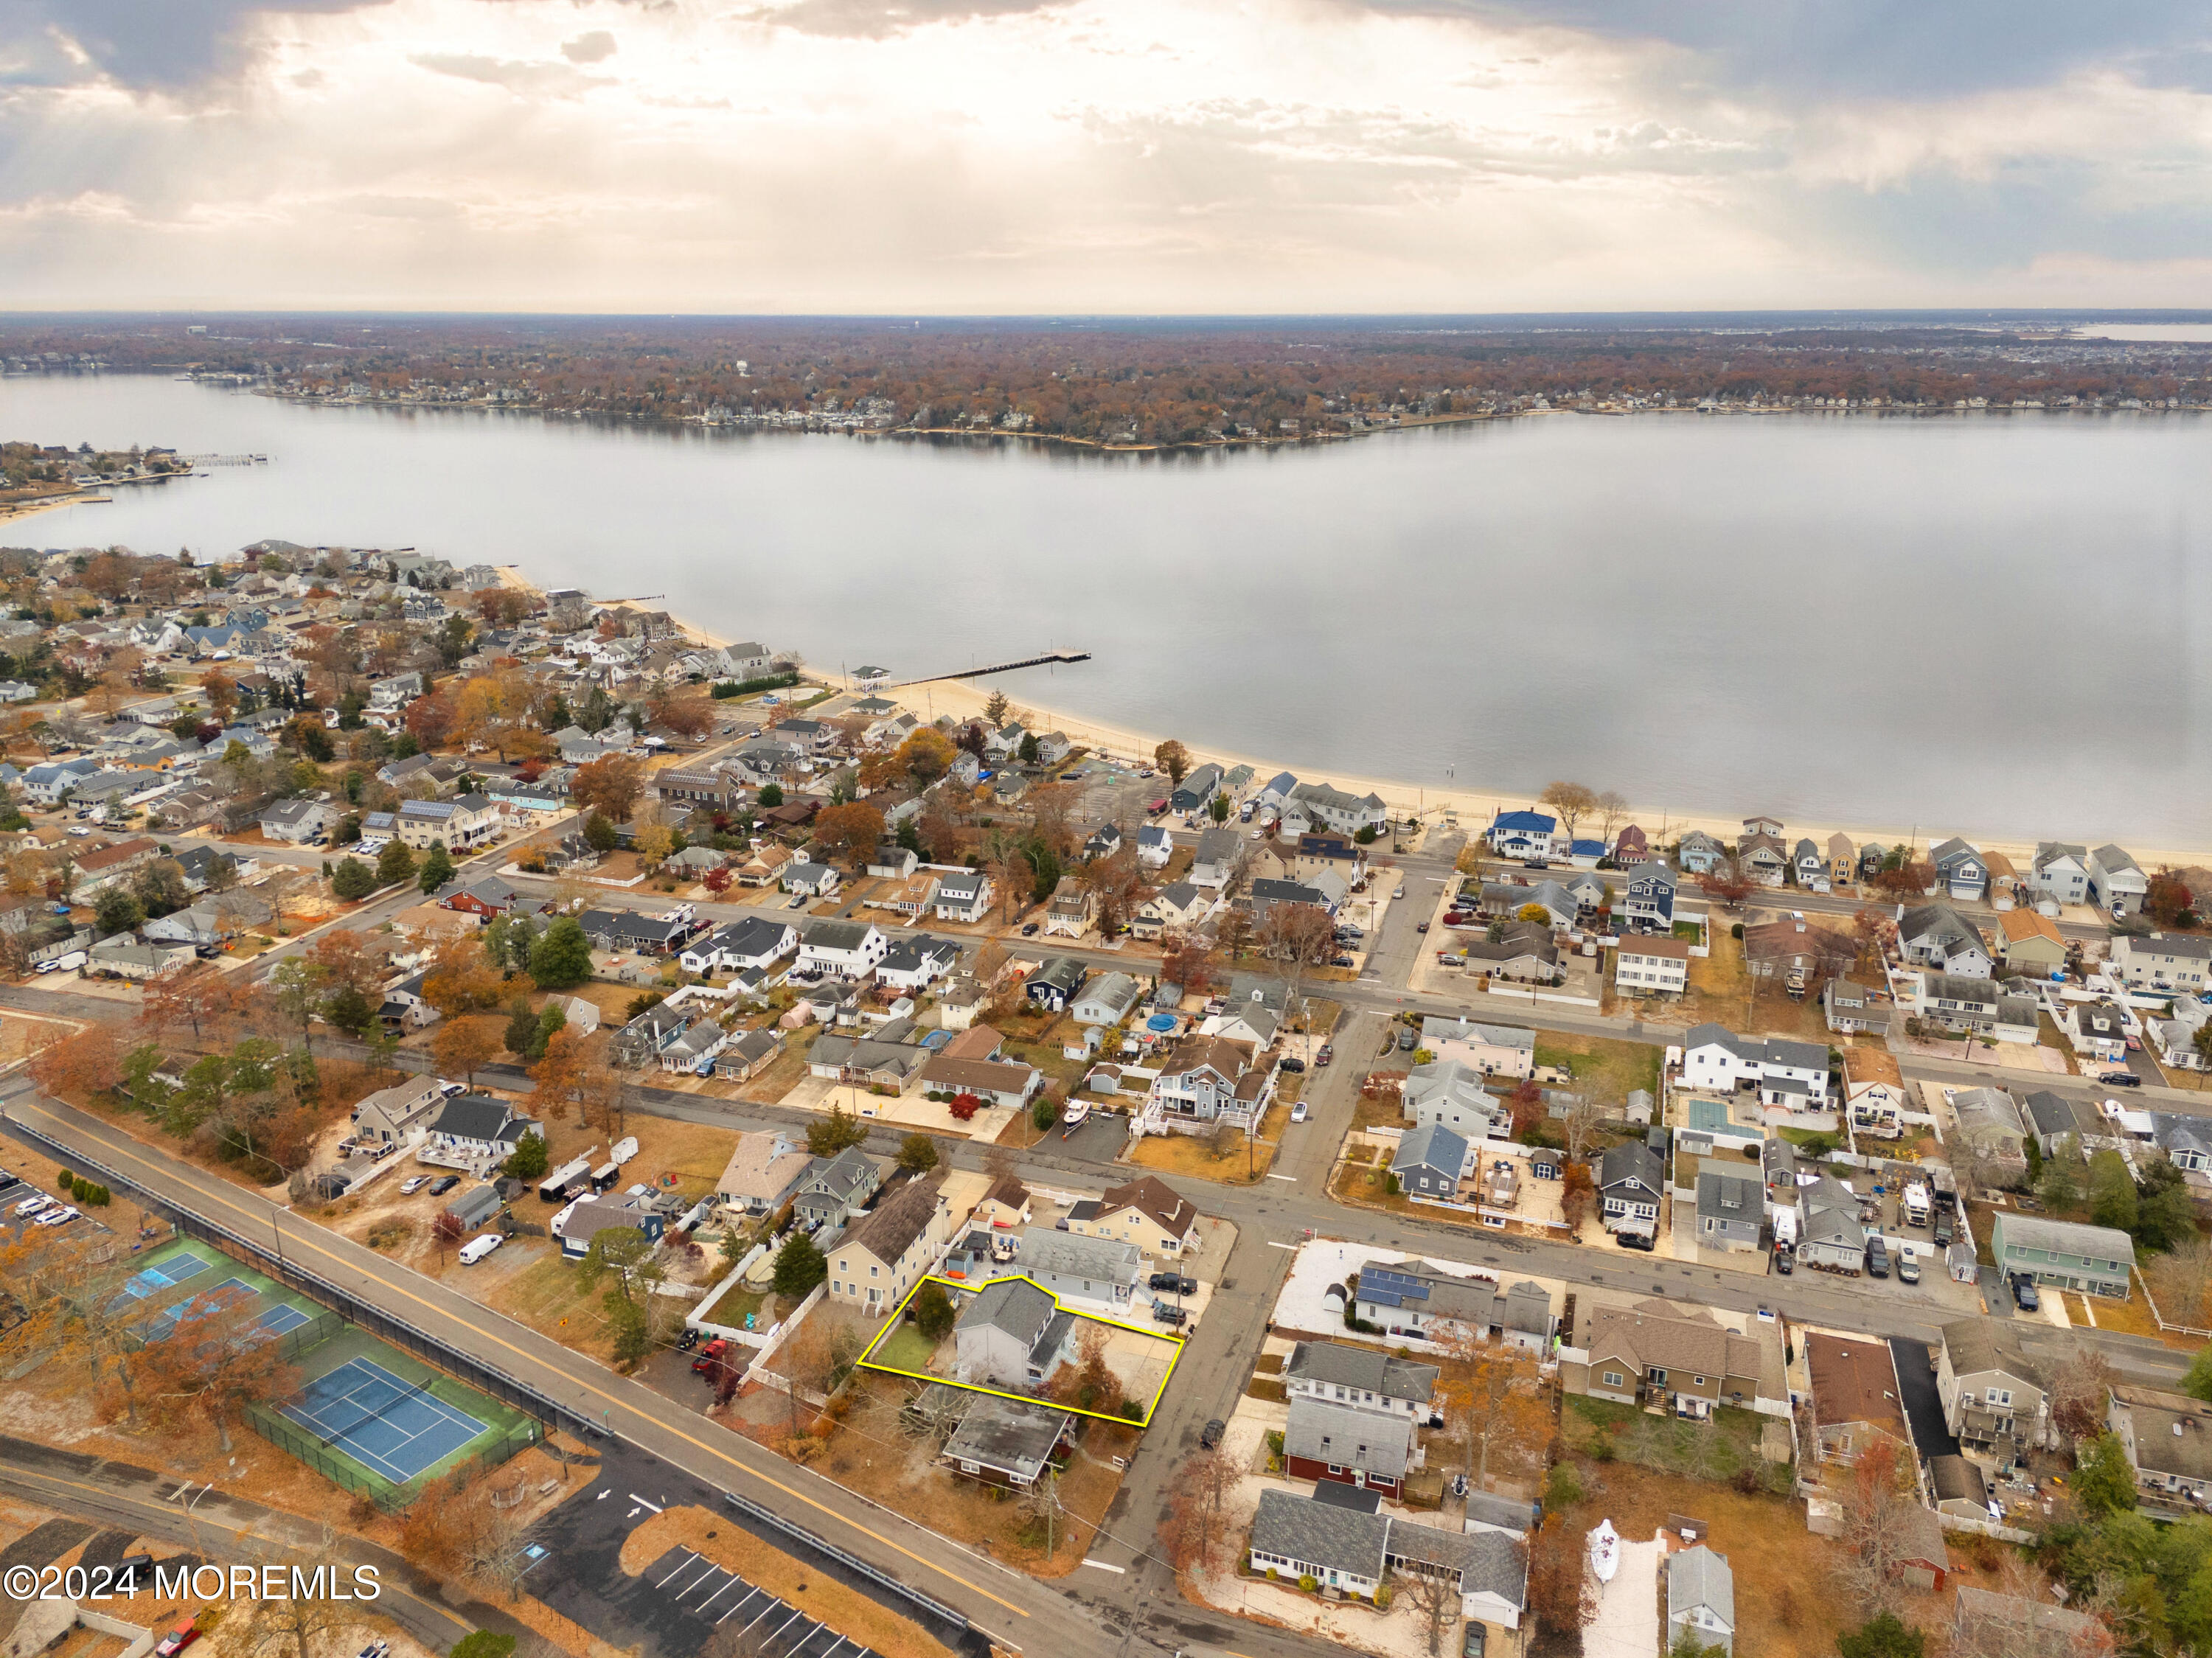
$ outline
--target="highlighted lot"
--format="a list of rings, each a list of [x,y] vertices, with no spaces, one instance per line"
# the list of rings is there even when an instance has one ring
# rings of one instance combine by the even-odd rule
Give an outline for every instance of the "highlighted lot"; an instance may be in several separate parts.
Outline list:
[[[1034,1404],[1138,1429],[1148,1426],[1182,1351],[1184,1337],[1096,1315],[1067,1304],[1024,1274],[1012,1273],[978,1285],[932,1276],[924,1278],[903,1298],[856,1363],[872,1371]],[[954,1299],[956,1309],[981,1291],[1006,1282],[1028,1284],[1052,1299],[1055,1312],[1073,1320],[1076,1333],[1068,1345],[1081,1345],[1081,1327],[1088,1326],[1103,1333],[1094,1339],[1102,1358],[1133,1397],[1142,1397],[1142,1413],[1139,1417],[1085,1408],[1038,1393],[1030,1394],[964,1381],[949,1367],[943,1375],[929,1366],[946,1344],[931,1343],[906,1321],[908,1305],[926,1284],[936,1284]]]

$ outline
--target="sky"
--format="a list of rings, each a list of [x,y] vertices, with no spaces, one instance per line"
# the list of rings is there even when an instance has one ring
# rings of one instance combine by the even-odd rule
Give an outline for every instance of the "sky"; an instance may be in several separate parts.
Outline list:
[[[2212,8],[2148,0],[2108,9],[2065,0],[0,0],[0,309],[127,307],[920,313],[1370,312],[1950,306],[2202,307],[2212,278]]]

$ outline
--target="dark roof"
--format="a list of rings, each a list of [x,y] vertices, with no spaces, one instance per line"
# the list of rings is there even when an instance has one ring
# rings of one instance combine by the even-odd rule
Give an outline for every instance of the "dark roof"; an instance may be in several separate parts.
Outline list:
[[[942,1174],[935,1177],[912,1181],[853,1224],[839,1244],[860,1245],[885,1265],[898,1262],[927,1227],[934,1212]]]
[[[1282,1374],[1290,1378],[1376,1392],[1392,1399],[1407,1399],[1425,1404],[1433,1394],[1440,1372],[1437,1367],[1402,1360],[1383,1353],[1332,1342],[1302,1342],[1295,1346]]]
[[[432,1133],[488,1142],[507,1137],[506,1132],[517,1120],[509,1104],[491,1096],[465,1094],[451,1099],[429,1127]],[[520,1138],[519,1128],[514,1137]]]
[[[1378,1514],[1381,1497],[1380,1488],[1355,1486],[1338,1481],[1323,1479],[1316,1483],[1312,1493],[1312,1499],[1325,1505],[1368,1515]]]
[[[1249,1547],[1254,1551],[1305,1564],[1323,1566],[1375,1582],[1383,1576],[1385,1547],[1391,1522],[1378,1515],[1357,1514],[1281,1490],[1262,1490],[1250,1530]]]

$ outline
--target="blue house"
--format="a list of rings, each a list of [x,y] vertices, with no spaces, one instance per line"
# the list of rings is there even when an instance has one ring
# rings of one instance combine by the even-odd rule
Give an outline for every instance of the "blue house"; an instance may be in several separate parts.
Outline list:
[[[1403,1134],[1391,1168],[1402,1189],[1409,1194],[1449,1199],[1456,1197],[1459,1184],[1471,1161],[1468,1140],[1433,1120]]]
[[[1519,859],[1549,858],[1553,849],[1557,823],[1553,817],[1533,811],[1500,811],[1485,833],[1493,852],[1501,856]]]
[[[602,1230],[626,1228],[635,1229],[657,1245],[665,1232],[665,1220],[651,1197],[611,1192],[605,1195],[575,1201],[555,1218],[563,1260],[579,1260],[587,1253],[593,1238]]]

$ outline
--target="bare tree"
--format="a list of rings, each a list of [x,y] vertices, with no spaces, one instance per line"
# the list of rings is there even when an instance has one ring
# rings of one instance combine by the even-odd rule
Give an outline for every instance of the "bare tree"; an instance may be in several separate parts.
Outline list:
[[[1334,923],[1326,910],[1316,905],[1279,902],[1270,904],[1257,929],[1257,938],[1261,952],[1277,962],[1285,987],[1283,1017],[1285,1031],[1295,1026],[1303,1006],[1299,988],[1308,970],[1328,963],[1335,952]]]
[[[247,1650],[256,1651],[270,1643],[293,1658],[313,1658],[311,1649],[324,1637],[348,1621],[347,1602],[312,1595],[280,1595],[246,1601]],[[260,1538],[240,1538],[243,1554],[258,1568],[276,1567],[304,1570],[311,1578],[320,1570],[337,1576],[349,1570],[341,1564],[335,1549],[336,1529],[325,1521],[318,1546],[307,1552],[304,1559]]]
[[[1616,829],[1620,827],[1629,809],[1627,800],[1619,792],[1608,790],[1597,795],[1594,803],[1594,808],[1598,816],[1601,837],[1610,850]]]
[[[1572,840],[1578,822],[1599,805],[1599,796],[1585,785],[1567,781],[1556,780],[1549,784],[1539,798],[1538,804],[1550,807]]]
[[[1583,1163],[1594,1147],[1606,1118],[1606,1110],[1586,1085],[1583,1091],[1573,1096],[1559,1120],[1562,1126],[1569,1162]]]
[[[1879,1437],[1861,1453],[1842,1491],[1843,1550],[1834,1568],[1837,1582],[1863,1620],[1898,1608],[1900,1599],[1899,1572],[1911,1547],[1909,1529],[1918,1505],[1894,1445]]]
[[[939,1383],[921,1385],[906,1401],[898,1417],[901,1431],[909,1439],[939,1446],[956,1431],[972,1402],[967,1393]]]
[[[1066,1511],[1059,1494],[1059,1474],[1049,1467],[1041,1471],[1017,1500],[1017,1510],[1028,1523],[1042,1530],[1044,1540],[1044,1554],[1048,1563],[1055,1551]]]
[[[1415,1609],[1424,1627],[1430,1658],[1440,1658],[1443,1633],[1461,1613],[1462,1594],[1455,1580],[1437,1573],[1399,1571],[1392,1573],[1396,1593]]]
[[[2054,1373],[2047,1400],[2054,1427],[2070,1439],[2094,1438],[2106,1425],[2111,1392],[2118,1379],[2112,1365],[2100,1351],[2079,1347]]]

